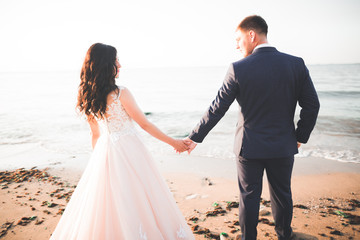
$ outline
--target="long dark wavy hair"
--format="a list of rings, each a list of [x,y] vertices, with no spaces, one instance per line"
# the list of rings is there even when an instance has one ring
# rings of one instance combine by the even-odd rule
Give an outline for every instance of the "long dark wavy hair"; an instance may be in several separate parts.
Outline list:
[[[118,89],[115,83],[115,78],[117,74],[116,59],[117,55],[117,51],[114,47],[99,43],[95,43],[88,50],[82,67],[80,76],[81,82],[80,81],[78,96],[76,108],[80,113],[84,113],[88,119],[95,117],[100,119],[104,119],[107,103],[107,97],[109,93],[115,90],[117,93]]]

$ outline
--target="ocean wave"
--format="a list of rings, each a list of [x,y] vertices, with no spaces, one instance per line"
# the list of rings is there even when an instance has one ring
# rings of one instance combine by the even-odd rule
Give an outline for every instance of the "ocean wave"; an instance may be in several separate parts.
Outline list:
[[[319,116],[317,120],[317,121],[315,129],[322,133],[335,136],[343,136],[360,137],[360,119],[358,118],[343,118],[327,116]]]
[[[360,91],[349,91],[343,90],[345,91],[317,91],[318,94],[320,98],[325,97],[329,97],[346,98],[359,98],[360,96]]]
[[[323,158],[336,161],[348,163],[360,163],[360,152],[358,152],[351,150],[338,150],[324,149],[320,149],[304,150],[300,149],[299,154],[295,155],[300,158],[311,157],[316,157]]]
[[[32,133],[30,132],[14,131],[10,131],[12,132],[1,132],[0,135],[1,136],[0,141],[0,145],[14,145],[19,144],[34,143],[35,141],[35,139]]]

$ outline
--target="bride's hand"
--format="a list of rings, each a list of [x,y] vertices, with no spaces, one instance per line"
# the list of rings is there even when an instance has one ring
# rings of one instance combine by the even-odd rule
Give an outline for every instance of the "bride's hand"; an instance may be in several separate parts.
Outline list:
[[[179,153],[189,150],[187,149],[189,149],[188,145],[184,140],[174,139],[174,143],[172,145],[178,154]]]
[[[194,149],[197,145],[198,144],[194,142],[188,137],[187,136],[184,140],[188,146],[188,154],[190,154]]]

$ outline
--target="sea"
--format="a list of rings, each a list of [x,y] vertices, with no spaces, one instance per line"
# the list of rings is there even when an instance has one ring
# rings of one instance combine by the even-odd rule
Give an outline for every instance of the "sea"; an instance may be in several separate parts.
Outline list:
[[[44,166],[60,164],[66,161],[71,161],[76,165],[91,155],[90,130],[83,116],[79,115],[75,109],[79,80],[80,69],[70,71],[18,72],[0,72],[0,169],[8,169],[21,167]],[[196,125],[216,95],[226,73],[228,66],[210,67],[137,68],[122,68],[117,84],[128,88],[134,96],[139,106],[151,122],[167,134],[176,138],[185,138]],[[307,144],[303,144],[297,158],[316,157],[347,163],[360,163],[360,64],[335,65],[308,65],[309,70],[320,100],[321,107],[316,126]],[[235,101],[226,114],[205,139],[190,155],[195,157],[223,159],[225,161],[233,161],[234,157],[232,150],[238,107]],[[172,147],[155,139],[138,127],[139,132],[148,148],[154,155],[169,155],[175,154]],[[299,109],[298,105],[294,122],[298,121]]]

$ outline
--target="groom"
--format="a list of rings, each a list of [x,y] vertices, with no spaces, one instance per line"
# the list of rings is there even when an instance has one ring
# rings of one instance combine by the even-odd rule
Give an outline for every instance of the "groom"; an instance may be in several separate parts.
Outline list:
[[[239,117],[236,129],[234,149],[237,159],[238,183],[240,191],[239,216],[239,221],[242,233],[242,239],[256,239],[260,200],[262,189],[262,178],[265,169],[269,185],[272,211],[275,222],[275,229],[279,239],[290,239],[292,234],[291,226],[293,207],[291,189],[291,177],[294,160],[294,154],[298,153],[298,148],[301,144],[307,142],[316,122],[319,109],[319,101],[307,68],[301,58],[296,57],[282,53],[268,43],[267,38],[268,27],[264,19],[259,16],[248,16],[237,26],[237,47],[243,55],[243,59],[230,65],[223,84],[211,105],[187,139],[191,151],[197,143],[201,143],[208,133],[224,115],[235,99],[240,106]],[[297,127],[294,126],[294,114],[297,103],[301,106],[300,119],[297,123]]]

